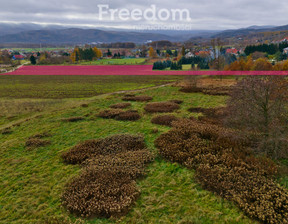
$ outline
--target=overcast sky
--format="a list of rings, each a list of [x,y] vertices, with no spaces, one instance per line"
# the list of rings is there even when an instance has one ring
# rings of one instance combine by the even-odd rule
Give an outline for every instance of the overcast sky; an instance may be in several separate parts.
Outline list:
[[[287,0],[178,0],[172,2],[168,0],[105,0],[107,1],[84,0],[0,0],[0,21],[5,22],[30,22],[46,24],[71,25],[76,26],[83,25],[87,26],[104,27],[132,28],[146,25],[161,26],[165,25],[168,26],[172,25],[185,26],[200,30],[207,29],[230,29],[247,27],[253,25],[284,25],[288,24],[288,4]],[[119,15],[115,14],[115,20],[111,19],[111,14],[106,14],[101,22],[99,19],[99,4],[104,4],[108,5],[110,9],[121,9],[126,8],[131,11],[136,8],[143,11],[151,7],[154,3],[157,9],[156,14],[161,9],[166,8],[167,10],[178,9],[188,9],[190,14],[191,21],[180,21],[178,18],[175,22],[170,18],[164,21],[159,20],[155,21],[148,21],[143,18],[139,21],[133,21],[130,17],[125,21],[119,19]]]

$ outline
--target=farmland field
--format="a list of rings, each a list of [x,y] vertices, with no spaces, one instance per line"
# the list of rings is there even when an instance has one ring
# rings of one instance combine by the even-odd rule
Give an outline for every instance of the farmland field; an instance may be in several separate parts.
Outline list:
[[[102,94],[126,90],[146,88],[165,84],[181,80],[184,78],[180,76],[99,76],[12,76],[4,75],[0,77],[0,126],[24,117],[32,115],[38,112],[42,112],[48,109],[58,108],[64,108],[75,104],[86,98],[93,97]]]
[[[192,75],[288,75],[288,71],[217,71],[203,70],[195,71],[189,70],[152,70],[153,65],[87,65],[69,66],[65,66],[23,66],[15,71],[14,72],[6,73],[8,75],[75,75],[73,76],[80,75],[123,75],[121,76],[130,75]],[[185,66],[186,69],[190,66]],[[115,60],[121,60],[120,58]]]

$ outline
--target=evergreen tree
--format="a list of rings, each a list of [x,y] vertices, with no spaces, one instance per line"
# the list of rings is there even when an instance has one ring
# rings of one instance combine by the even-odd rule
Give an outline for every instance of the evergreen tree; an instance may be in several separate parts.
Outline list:
[[[36,63],[36,59],[33,55],[30,57],[30,61],[32,65],[35,65]]]
[[[108,49],[107,54],[108,57],[111,57],[112,55],[111,51],[109,50],[111,49]]]

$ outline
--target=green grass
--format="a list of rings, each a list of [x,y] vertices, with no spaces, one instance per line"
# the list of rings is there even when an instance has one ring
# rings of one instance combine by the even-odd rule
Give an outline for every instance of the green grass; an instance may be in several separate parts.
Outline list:
[[[114,92],[122,90],[137,89],[145,88],[168,83],[183,79],[181,76],[65,76],[14,76],[4,75],[0,77],[0,98],[6,97],[7,98],[17,98],[21,99],[26,98],[58,99],[71,98],[81,98],[90,97],[105,93]]]
[[[147,145],[152,151],[156,151],[154,141],[160,134],[166,132],[170,128],[152,124],[150,120],[154,116],[143,111],[144,103],[132,102],[132,108],[140,111],[142,118],[135,122],[127,122],[101,119],[95,116],[100,110],[105,109],[110,105],[121,101],[121,94],[104,97],[96,97],[89,99],[89,107],[73,106],[64,110],[50,109],[34,118],[12,128],[13,133],[8,135],[0,135],[1,140],[0,145],[0,184],[0,223],[42,223],[57,220],[61,223],[68,219],[74,222],[77,218],[67,212],[61,205],[61,196],[64,186],[71,178],[79,173],[80,167],[64,164],[60,158],[61,153],[83,140],[104,137],[118,133],[144,134]],[[141,196],[127,216],[117,222],[121,223],[254,223],[231,203],[221,199],[213,194],[202,189],[194,180],[194,172],[175,164],[158,159],[148,167],[148,176],[136,183],[141,191]],[[225,104],[227,98],[223,96],[209,96],[198,93],[192,94],[180,93],[176,87],[163,87],[143,92],[143,94],[153,96],[153,101],[161,101],[181,98],[184,102],[179,111],[174,114],[180,117],[189,117],[196,114],[189,113],[187,109],[192,106],[213,107]],[[53,135],[48,138],[53,144],[30,151],[25,148],[25,142],[29,136],[47,131]],[[73,123],[62,122],[61,118],[67,118],[74,116],[84,116],[85,120]],[[99,224],[106,223],[115,223],[115,221],[95,218],[82,222]],[[156,128],[160,131],[155,134],[151,131]]]
[[[146,59],[144,58],[126,58],[122,59],[103,59],[95,61],[87,62],[81,62],[77,64],[81,65],[132,65],[141,64],[145,63]]]

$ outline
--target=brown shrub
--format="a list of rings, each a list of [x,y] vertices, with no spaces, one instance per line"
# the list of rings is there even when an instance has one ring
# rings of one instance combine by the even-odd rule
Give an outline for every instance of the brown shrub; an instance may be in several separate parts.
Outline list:
[[[145,111],[151,113],[158,113],[156,112],[163,113],[172,112],[180,108],[180,106],[178,104],[170,102],[156,102],[154,103],[150,103],[145,106]]]
[[[90,140],[85,141],[75,146],[67,152],[63,153],[62,157],[66,163],[74,164],[81,163],[87,159],[99,155],[108,155],[116,153],[131,151],[136,151],[141,150],[145,148],[144,140],[142,136],[137,136],[131,135],[124,134],[120,135],[116,135],[102,139]]]
[[[66,185],[64,193],[62,197],[63,205],[72,213],[86,217],[94,216],[99,217],[106,217],[108,218],[112,216],[125,215],[131,206],[136,200],[139,195],[139,192],[136,188],[135,182],[125,173],[121,171],[107,171],[103,172],[88,167],[80,176],[75,178]]]
[[[230,86],[214,87],[203,87],[187,86],[183,86],[179,91],[186,93],[202,93],[208,95],[214,95],[223,96],[230,95],[231,88]]]
[[[98,156],[91,159],[87,159],[83,164],[83,166],[88,167],[93,167],[93,169],[98,170],[102,172],[109,171],[114,171],[121,170],[127,174],[133,179],[135,179],[141,176],[145,176],[145,168],[146,164],[151,162],[154,158],[154,155],[146,149],[142,149],[144,150],[135,151],[131,151],[120,153],[108,155],[98,155]]]
[[[124,109],[131,106],[131,103],[116,103],[118,104],[114,104],[110,106],[110,108],[117,109]]]
[[[139,111],[130,110],[128,111],[126,111],[121,113],[117,116],[115,118],[116,120],[129,121],[135,121],[140,119],[141,117],[139,113],[137,112]]]
[[[155,134],[159,132],[160,131],[156,128],[153,128],[151,131],[151,133]]]
[[[26,141],[25,146],[25,147],[32,148],[34,148],[46,146],[52,143],[48,140],[45,140],[37,138],[30,138]]]
[[[119,109],[110,109],[112,110],[107,110],[101,111],[98,115],[99,117],[107,119],[112,119],[119,115],[119,114],[124,112],[123,110]]]
[[[226,118],[228,114],[227,108],[223,107],[213,108],[192,107],[193,108],[189,108],[188,111],[194,113],[203,113],[203,116],[199,116],[198,119],[201,121],[213,124],[223,124],[225,116]]]
[[[81,107],[85,108],[89,107],[89,105],[85,103],[80,105],[82,106]]]
[[[106,110],[102,111],[97,115],[100,117],[108,119],[113,119],[125,121],[135,121],[140,119],[141,117],[138,111],[132,110],[125,111],[118,109],[112,109],[110,110]]]
[[[231,87],[214,87],[210,88],[204,88],[202,89],[202,93],[203,93],[207,95],[225,96],[226,96],[230,95]]]
[[[189,86],[183,86],[179,91],[186,93],[198,93],[202,92],[202,89],[198,87],[194,86],[191,86],[187,85]]]
[[[2,130],[1,133],[3,135],[7,135],[12,133],[12,132],[11,128],[6,128]]]
[[[214,192],[236,203],[246,214],[259,220],[264,223],[288,223],[288,194],[287,189],[282,188],[276,183],[262,175],[254,171],[250,171],[243,167],[238,167],[228,168],[222,165],[211,166],[208,164],[201,164],[196,172],[196,177],[204,188]]]
[[[237,136],[237,132],[214,125],[210,124],[204,124],[195,120],[181,120],[173,123],[174,128],[167,133],[161,135],[154,143],[163,157],[173,162],[178,162],[190,168],[196,169],[196,178],[205,189],[212,191],[234,202],[248,215],[259,220],[264,223],[288,223],[288,193],[287,189],[281,188],[277,183],[273,182],[273,178],[277,170],[277,166],[270,160],[266,158],[255,158],[245,147],[250,141],[239,137],[232,137]]]
[[[168,101],[174,103],[178,104],[182,104],[184,102],[181,100],[170,100]]]
[[[69,118],[65,118],[61,119],[62,121],[67,122],[75,122],[80,121],[85,119],[82,117],[71,117]]]
[[[161,116],[157,116],[153,118],[152,117],[151,123],[155,124],[168,126],[172,126],[172,122],[176,121],[178,118],[173,115],[159,115]]]
[[[125,101],[132,101],[143,102],[147,102],[152,100],[153,98],[149,96],[141,95],[137,96],[133,95],[127,95],[123,97],[122,100]]]
[[[63,205],[71,212],[84,217],[90,217],[94,216],[101,217],[119,217],[125,215],[140,194],[136,187],[135,179],[145,174],[145,166],[154,159],[154,155],[145,148],[144,138],[142,136],[122,135],[115,135],[104,139],[93,140],[87,141],[74,147],[68,152],[63,154],[64,160],[73,164],[83,162],[83,172],[77,177],[71,180],[66,186],[62,197]]]

